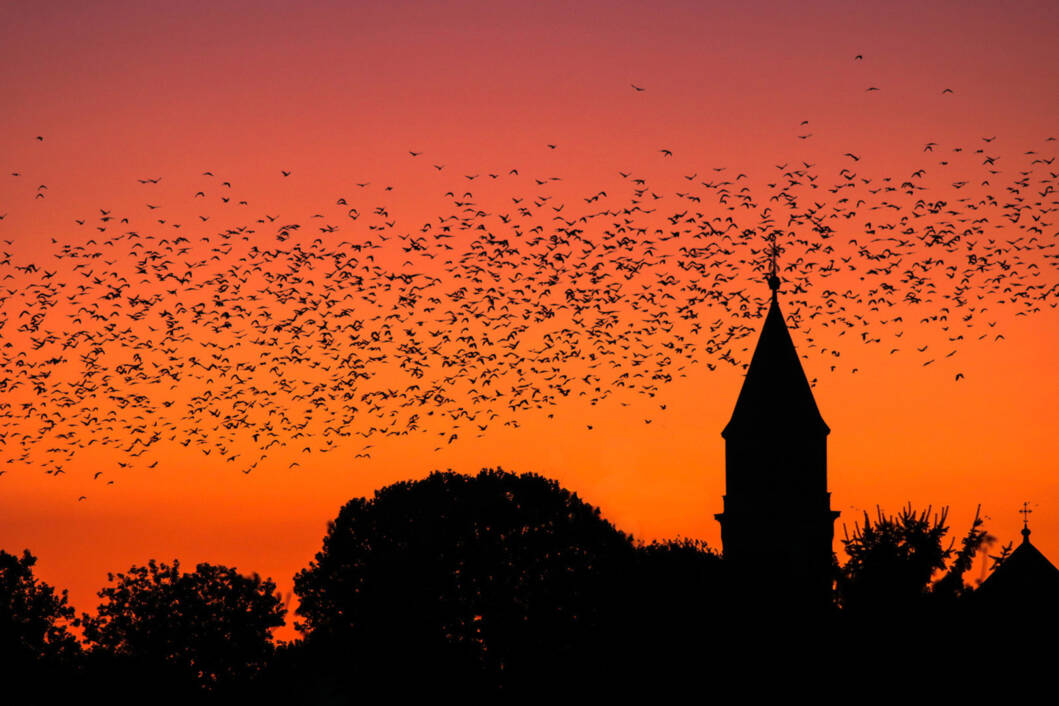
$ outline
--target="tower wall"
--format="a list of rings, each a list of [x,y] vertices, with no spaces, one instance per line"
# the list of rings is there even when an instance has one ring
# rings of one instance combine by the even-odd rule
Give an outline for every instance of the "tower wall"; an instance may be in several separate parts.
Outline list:
[[[827,481],[827,438],[830,431],[820,414],[774,295],[730,423],[724,430],[726,491],[722,513],[715,515],[720,524],[725,559],[752,592],[764,591],[772,601],[791,601],[803,606],[828,606],[832,601],[834,521],[839,513],[831,510]]]

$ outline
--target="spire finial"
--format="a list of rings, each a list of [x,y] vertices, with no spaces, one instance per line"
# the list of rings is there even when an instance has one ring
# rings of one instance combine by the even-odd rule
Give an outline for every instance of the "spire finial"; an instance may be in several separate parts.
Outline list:
[[[769,257],[769,273],[767,279],[769,287],[773,294],[773,298],[775,298],[780,285],[780,280],[778,274],[778,262],[779,248],[774,236],[771,241]]]
[[[1028,527],[1028,515],[1033,512],[1029,507],[1029,502],[1023,502],[1023,508],[1018,511],[1018,512],[1023,515],[1024,526],[1021,532],[1024,542],[1028,542],[1030,531]]]

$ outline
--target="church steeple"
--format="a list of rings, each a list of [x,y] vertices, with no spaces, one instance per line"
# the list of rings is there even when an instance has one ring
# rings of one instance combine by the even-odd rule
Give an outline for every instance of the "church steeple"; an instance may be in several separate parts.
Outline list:
[[[819,411],[779,305],[777,294],[774,288],[772,299],[754,352],[730,420],[721,435],[727,439],[730,435],[766,426],[794,426],[802,430],[826,434],[830,432]]]
[[[838,513],[831,510],[827,481],[826,441],[830,430],[821,415],[780,308],[778,292],[780,285],[773,249],[771,270],[767,280],[773,296],[730,421],[721,433],[726,443],[726,492],[723,512],[719,514],[725,558],[747,575],[767,566],[773,580],[782,579],[785,593],[795,599],[820,604],[830,601],[833,525]]]

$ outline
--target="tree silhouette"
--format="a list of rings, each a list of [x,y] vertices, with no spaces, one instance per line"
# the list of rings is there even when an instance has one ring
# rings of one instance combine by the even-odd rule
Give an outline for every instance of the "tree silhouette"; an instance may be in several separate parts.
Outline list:
[[[68,605],[67,590],[57,594],[53,588],[35,577],[33,569],[37,559],[26,549],[20,557],[0,550],[0,662],[8,664],[12,662],[51,661],[71,658],[79,652],[79,645],[68,629],[68,625],[76,625],[74,609]]]
[[[429,679],[504,686],[541,674],[579,668],[593,655],[614,604],[615,589],[634,549],[630,539],[601,517],[600,512],[553,481],[534,474],[517,475],[488,468],[474,477],[436,472],[419,481],[397,483],[377,491],[373,497],[350,500],[330,524],[321,553],[294,578],[302,629],[309,645],[325,643],[349,656],[349,665],[362,679],[393,680],[393,673],[432,675]]]
[[[619,621],[621,635],[609,637],[627,658],[631,658],[646,679],[668,672],[667,681],[673,683],[675,674],[685,674],[688,682],[701,679],[703,662],[719,667],[725,660],[724,650],[731,644],[722,645],[716,638],[730,633],[730,618],[734,617],[726,567],[721,557],[703,542],[689,539],[650,542],[636,548],[635,559],[627,574]]]
[[[235,569],[206,563],[199,563],[194,572],[180,573],[178,560],[170,566],[151,560],[147,566],[132,566],[127,573],[108,574],[109,585],[98,593],[102,599],[97,616],[84,615],[85,637],[94,648],[177,679],[210,689],[223,687],[250,677],[260,670],[272,652],[271,630],[284,624],[285,610],[271,580],[239,574]]]
[[[933,514],[930,508],[918,512],[908,505],[895,515],[889,515],[877,508],[875,519],[864,513],[863,522],[842,540],[850,559],[839,569],[836,583],[840,615],[830,639],[840,644],[855,645],[855,649],[839,650],[830,663],[843,688],[860,689],[865,683],[885,684],[898,678],[900,684],[944,684],[951,689],[974,674],[975,666],[984,660],[981,647],[990,643],[982,621],[973,616],[972,603],[965,599],[972,594],[962,579],[977,553],[989,539],[978,513],[960,543],[948,538],[947,508]]]
[[[921,609],[926,599],[957,599],[965,589],[962,578],[971,565],[976,553],[988,539],[978,512],[958,550],[952,541],[945,547],[947,508],[932,514],[930,508],[918,512],[907,506],[896,515],[887,515],[878,508],[874,522],[865,511],[863,525],[856,524],[852,536],[847,535],[842,541],[849,559],[839,573],[837,585],[840,606],[848,611],[887,614]]]

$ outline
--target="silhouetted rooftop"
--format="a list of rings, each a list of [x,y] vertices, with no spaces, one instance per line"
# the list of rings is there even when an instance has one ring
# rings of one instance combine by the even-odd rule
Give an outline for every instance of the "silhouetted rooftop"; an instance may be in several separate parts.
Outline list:
[[[735,433],[764,428],[783,428],[789,432],[822,431],[825,435],[830,431],[819,411],[783,316],[774,290],[771,303],[730,421],[721,434],[726,438]]]
[[[1026,528],[1022,529],[1023,541],[992,573],[982,584],[977,591],[978,595],[987,598],[1020,599],[1051,598],[1059,601],[1059,568],[1055,567],[1029,540],[1030,530]]]

